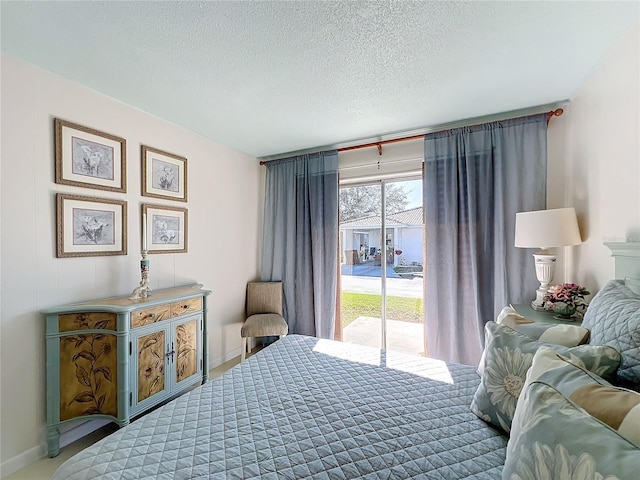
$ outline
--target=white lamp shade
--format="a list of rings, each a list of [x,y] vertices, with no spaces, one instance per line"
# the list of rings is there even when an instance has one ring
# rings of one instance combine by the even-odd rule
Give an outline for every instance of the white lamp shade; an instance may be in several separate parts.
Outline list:
[[[555,209],[516,213],[515,236],[515,247],[526,248],[544,248],[577,245],[581,243],[581,238],[574,207]]]

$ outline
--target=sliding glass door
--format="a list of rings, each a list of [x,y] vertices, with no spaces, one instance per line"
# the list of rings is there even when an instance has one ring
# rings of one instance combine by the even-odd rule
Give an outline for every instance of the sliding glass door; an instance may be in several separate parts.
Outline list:
[[[422,182],[418,177],[394,180],[383,180],[372,183],[343,186],[340,190],[340,253],[341,261],[340,322],[343,341],[421,355],[425,353],[423,309],[423,229]]]

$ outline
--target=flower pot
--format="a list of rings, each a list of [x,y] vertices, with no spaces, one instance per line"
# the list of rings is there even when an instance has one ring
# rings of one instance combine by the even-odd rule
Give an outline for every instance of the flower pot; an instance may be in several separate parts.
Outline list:
[[[557,302],[553,304],[553,311],[559,318],[568,319],[572,318],[575,314],[577,310],[575,306],[562,302]]]

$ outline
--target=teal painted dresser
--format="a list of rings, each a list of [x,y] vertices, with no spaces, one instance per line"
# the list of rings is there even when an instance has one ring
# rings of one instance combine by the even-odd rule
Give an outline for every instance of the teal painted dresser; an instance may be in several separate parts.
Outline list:
[[[53,457],[59,454],[60,425],[87,419],[106,418],[124,427],[134,417],[200,383],[205,383],[208,376],[207,308],[206,301],[210,291],[201,289],[203,285],[196,284],[154,291],[148,298],[131,300],[127,296],[116,297],[50,308],[42,311],[46,318],[47,428],[48,455]]]

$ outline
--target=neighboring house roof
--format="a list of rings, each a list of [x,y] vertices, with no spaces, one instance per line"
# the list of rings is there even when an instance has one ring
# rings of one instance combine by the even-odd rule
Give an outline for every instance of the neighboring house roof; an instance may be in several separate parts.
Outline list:
[[[421,226],[423,223],[423,207],[422,206],[387,215],[386,227],[415,226]],[[379,216],[368,216],[354,219],[340,223],[340,228],[356,228],[360,227],[379,228],[381,227],[381,220]]]
[[[387,217],[388,221],[391,217],[400,224],[409,225],[422,225],[424,216],[423,213],[423,206],[418,207],[388,215]]]

